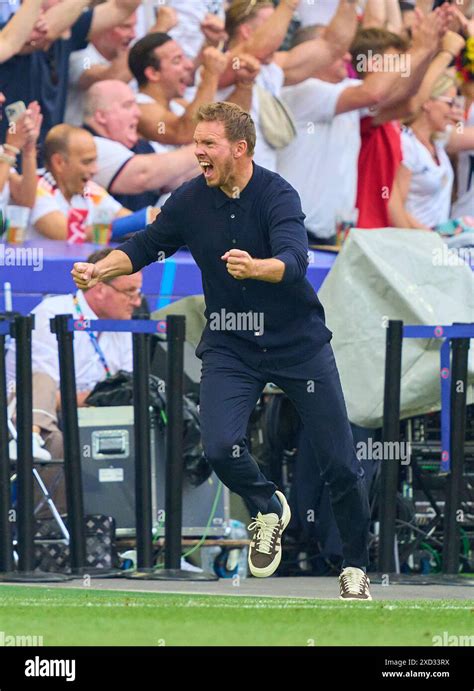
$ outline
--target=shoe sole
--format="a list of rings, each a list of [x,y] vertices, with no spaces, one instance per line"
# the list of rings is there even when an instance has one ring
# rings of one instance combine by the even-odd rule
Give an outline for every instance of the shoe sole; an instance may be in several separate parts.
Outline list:
[[[339,596],[339,599],[345,601],[372,601],[372,597],[369,595],[370,596],[366,598],[348,597]]]
[[[280,546],[280,549],[272,563],[264,569],[254,569],[250,560],[250,550],[249,548],[248,564],[249,570],[253,577],[264,578],[271,576],[277,569],[281,562],[282,550]],[[291,518],[291,511],[285,496],[280,492],[276,490],[275,494],[279,497],[283,507],[283,513],[282,517],[283,521],[282,534],[288,525]]]

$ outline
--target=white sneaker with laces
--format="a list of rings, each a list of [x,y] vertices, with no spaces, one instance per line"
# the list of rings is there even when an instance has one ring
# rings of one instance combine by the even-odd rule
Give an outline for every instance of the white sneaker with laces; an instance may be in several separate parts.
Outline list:
[[[369,588],[370,584],[370,581],[366,573],[361,569],[354,567],[345,567],[342,571],[339,577],[340,591],[340,599],[349,601],[356,600],[361,600],[368,601],[372,600]]]
[[[282,534],[289,522],[291,517],[291,511],[284,494],[276,490],[276,494],[281,502],[283,511],[280,519],[276,513],[263,514],[259,512],[247,529],[254,532],[253,533],[248,553],[248,562],[250,573],[256,577],[267,577],[272,575],[278,567],[281,561],[282,552],[281,543]]]

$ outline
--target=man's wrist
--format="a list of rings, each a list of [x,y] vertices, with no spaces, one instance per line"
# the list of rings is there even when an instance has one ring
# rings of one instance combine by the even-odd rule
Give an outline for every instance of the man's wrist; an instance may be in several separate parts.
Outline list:
[[[445,53],[449,55],[451,58],[451,60],[453,60],[457,57],[456,56],[453,52],[446,48],[441,48],[441,51],[440,49],[439,54]]]
[[[282,4],[283,4],[289,9],[293,12],[292,13],[296,11],[298,7],[299,4],[299,0],[282,0]]]

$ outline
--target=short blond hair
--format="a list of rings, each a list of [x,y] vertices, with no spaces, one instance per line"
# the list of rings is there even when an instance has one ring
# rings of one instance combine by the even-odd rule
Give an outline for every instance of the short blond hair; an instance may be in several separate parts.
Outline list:
[[[274,3],[270,0],[233,0],[226,12],[225,29],[231,40],[235,35],[239,26],[244,23],[249,22],[256,17],[260,9],[268,7],[274,8]]]
[[[254,122],[250,114],[236,104],[227,102],[216,102],[203,105],[199,109],[195,118],[197,123],[204,122],[223,122],[226,135],[229,141],[234,142],[241,140],[245,140],[247,144],[247,153],[250,157],[254,154],[256,142],[256,131]]]

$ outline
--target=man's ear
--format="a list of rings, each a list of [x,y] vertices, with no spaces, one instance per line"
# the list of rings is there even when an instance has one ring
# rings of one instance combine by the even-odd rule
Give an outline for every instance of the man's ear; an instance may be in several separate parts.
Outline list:
[[[234,149],[234,158],[240,158],[246,154],[247,154],[248,148],[247,142],[244,140],[240,140],[235,144]]]
[[[94,114],[94,118],[99,125],[104,125],[106,124],[105,111],[98,109]]]
[[[242,39],[242,41],[247,41],[250,37],[252,32],[251,31],[251,27],[247,24],[244,23],[239,26],[240,39]]]
[[[161,75],[159,70],[157,70],[151,66],[147,66],[144,71],[145,76],[149,82],[156,83],[160,82],[161,78]]]
[[[63,171],[67,161],[66,157],[61,152],[56,152],[51,155],[50,164],[51,169],[54,169],[58,171]]]

